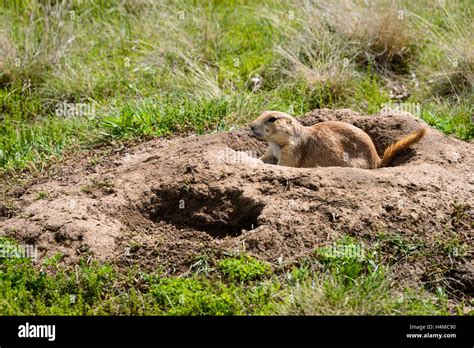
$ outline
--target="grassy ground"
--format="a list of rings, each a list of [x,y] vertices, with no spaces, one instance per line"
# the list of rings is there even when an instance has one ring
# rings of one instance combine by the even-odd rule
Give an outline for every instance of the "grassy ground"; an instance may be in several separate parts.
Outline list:
[[[377,1],[366,3],[362,1],[252,1],[236,0],[214,1],[64,1],[2,0],[0,6],[0,172],[10,178],[20,172],[37,173],[65,154],[113,142],[188,132],[205,133],[244,125],[263,110],[274,109],[298,115],[315,108],[349,108],[371,114],[387,106],[412,112],[443,132],[467,141],[474,137],[472,84],[474,75],[473,6],[471,1]],[[244,256],[220,260],[201,256],[186,277],[174,278],[106,265],[84,263],[72,269],[64,269],[55,258],[38,267],[23,259],[0,259],[0,313],[7,314],[413,314],[448,314],[461,310],[448,305],[447,296],[442,288],[432,292],[408,287],[393,280],[393,266],[371,255],[361,259],[330,257],[315,252],[314,256],[291,269],[262,263]]]
[[[143,272],[135,268],[118,268],[110,265],[84,261],[72,268],[67,269],[60,265],[61,255],[46,260],[38,267],[32,267],[31,259],[13,258],[0,259],[0,313],[8,315],[236,315],[401,315],[462,314],[466,303],[460,302],[454,307],[448,303],[448,296],[441,287],[434,293],[418,288],[413,288],[393,278],[394,272],[390,266],[384,266],[374,254],[354,253],[360,246],[351,239],[345,239],[330,247],[317,250],[299,265],[290,267],[270,265],[246,255],[225,258],[218,261],[209,255],[199,255],[188,273],[179,278],[165,277],[158,270],[152,274]],[[5,251],[12,242],[4,239],[0,241]]]

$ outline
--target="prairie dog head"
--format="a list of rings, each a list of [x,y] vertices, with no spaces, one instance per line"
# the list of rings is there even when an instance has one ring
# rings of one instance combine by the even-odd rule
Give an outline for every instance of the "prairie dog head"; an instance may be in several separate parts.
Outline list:
[[[302,126],[296,119],[289,115],[282,112],[274,111],[265,111],[255,120],[250,125],[250,127],[255,136],[261,139],[283,145],[287,144],[290,138],[298,134]]]

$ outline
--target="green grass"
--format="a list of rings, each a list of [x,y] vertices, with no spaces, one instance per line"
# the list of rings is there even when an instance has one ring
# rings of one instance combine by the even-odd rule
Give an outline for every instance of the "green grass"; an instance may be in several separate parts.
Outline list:
[[[394,270],[381,264],[374,255],[360,254],[355,258],[347,250],[358,250],[359,246],[354,240],[346,238],[329,247],[318,249],[312,257],[303,261],[300,265],[287,268],[272,266],[246,255],[215,260],[203,257],[208,267],[205,275],[195,271],[181,277],[164,277],[157,271],[152,273],[144,272],[136,267],[121,268],[109,264],[87,263],[84,259],[74,267],[61,265],[61,254],[44,260],[40,265],[33,265],[30,259],[14,257],[0,259],[0,314],[5,315],[263,315],[366,314],[370,315],[417,314],[429,314],[446,315],[452,313],[453,308],[449,306],[447,294],[441,287],[434,293],[393,280]],[[16,244],[2,237],[1,241],[2,251]],[[463,303],[458,303],[454,310],[461,312]],[[340,253],[328,252],[340,249]]]
[[[423,107],[422,110],[421,118],[431,126],[437,128],[450,135],[453,135],[460,139],[468,141],[474,138],[474,105],[471,96],[471,101],[467,100],[460,100],[452,103],[445,101],[441,101],[437,100],[433,102],[426,102]]]
[[[276,305],[276,312],[285,315],[448,315],[448,297],[443,288],[438,288],[434,295],[421,288],[415,289],[402,282],[397,284],[393,277],[395,269],[383,264],[374,249],[370,252],[365,251],[365,247],[351,238],[346,237],[330,246],[317,249],[316,253],[322,264],[322,268],[318,274],[308,277],[308,269],[294,269],[291,275],[296,285],[291,286],[287,291],[291,294],[281,302]],[[462,304],[455,309],[462,314]]]
[[[46,191],[39,191],[38,193],[37,191],[36,199],[39,200],[43,200],[48,198],[49,197],[49,193]]]
[[[258,279],[269,273],[270,267],[267,263],[258,261],[249,257],[245,255],[242,255],[238,258],[232,258],[226,259],[220,262],[218,266],[219,269],[229,280],[243,282]]]
[[[368,7],[362,3],[308,4],[301,6],[298,0],[281,3],[270,1],[235,1],[139,3],[131,6],[125,2],[109,2],[105,1],[50,3],[29,0],[23,2],[3,1],[0,17],[0,99],[0,167],[2,171],[13,172],[24,169],[37,171],[67,151],[88,147],[115,139],[159,136],[191,131],[199,134],[244,125],[265,109],[276,109],[296,114],[323,107],[337,108],[346,107],[368,113],[375,113],[390,100],[387,82],[394,79],[410,86],[412,95],[407,102],[422,106],[421,117],[434,127],[465,141],[473,138],[472,107],[473,49],[466,41],[472,28],[472,7],[469,2],[459,1],[433,6],[420,2],[401,2],[393,9],[388,2]],[[57,116],[57,106],[62,104],[95,106],[93,115]],[[253,78],[261,78],[257,87]]]

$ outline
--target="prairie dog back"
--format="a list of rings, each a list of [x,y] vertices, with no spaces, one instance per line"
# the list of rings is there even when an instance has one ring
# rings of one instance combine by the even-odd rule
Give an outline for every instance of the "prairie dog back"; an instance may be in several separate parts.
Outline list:
[[[417,142],[425,135],[426,130],[422,128],[387,147],[382,158],[378,156],[375,146],[369,135],[359,128],[347,123],[338,121],[328,121],[305,127],[290,115],[276,111],[264,111],[250,126],[252,131],[256,136],[269,142],[269,147],[264,155],[260,159],[265,163],[294,167],[304,167],[332,166],[353,167],[371,169],[388,166],[397,153]]]

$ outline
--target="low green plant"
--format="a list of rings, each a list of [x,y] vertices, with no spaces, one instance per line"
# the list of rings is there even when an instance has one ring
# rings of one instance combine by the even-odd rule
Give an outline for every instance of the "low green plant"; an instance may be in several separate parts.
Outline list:
[[[221,272],[232,281],[242,282],[246,282],[254,280],[261,278],[269,273],[271,269],[269,264],[265,262],[259,261],[247,255],[243,254],[236,258],[229,258],[222,261],[218,264],[218,267]]]
[[[353,265],[349,265],[350,259],[346,257],[346,262],[339,263],[336,257],[322,259],[318,256],[317,260],[322,261],[322,268],[295,267],[287,271],[273,271],[261,262],[243,255],[221,261],[218,267],[205,276],[190,273],[187,277],[165,277],[157,273],[142,272],[139,267],[119,268],[115,266],[82,260],[74,266],[65,266],[62,262],[62,254],[56,254],[35,265],[29,258],[9,257],[0,258],[0,314],[5,315],[265,315],[279,314],[288,315],[323,314],[328,315],[369,314],[439,314],[443,315],[451,313],[452,305],[448,303],[448,295],[441,286],[433,293],[393,281],[393,273],[389,267],[383,265],[371,255],[358,260],[352,259]],[[0,238],[1,247],[18,245],[6,238]],[[458,313],[462,313],[463,303],[459,303],[455,309]],[[356,243],[345,240],[341,243]]]

